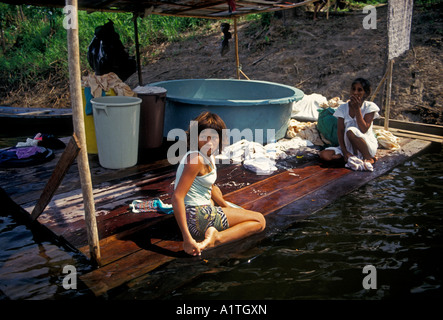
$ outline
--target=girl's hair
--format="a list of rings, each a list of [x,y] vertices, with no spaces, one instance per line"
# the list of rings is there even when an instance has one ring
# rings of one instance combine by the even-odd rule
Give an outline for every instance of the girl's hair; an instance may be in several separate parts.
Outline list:
[[[368,97],[371,93],[371,85],[369,81],[363,78],[358,78],[354,80],[351,85],[352,86],[357,83],[360,83]]]
[[[223,129],[226,129],[226,126],[224,122],[221,117],[214,113],[208,111],[203,112],[192,121],[198,122],[197,126],[198,138],[201,132],[206,129],[211,129],[215,130],[218,134],[219,140],[219,152],[221,152],[224,140],[225,140]],[[190,139],[190,126],[187,132],[186,131],[187,137],[187,143],[189,149],[191,146]]]

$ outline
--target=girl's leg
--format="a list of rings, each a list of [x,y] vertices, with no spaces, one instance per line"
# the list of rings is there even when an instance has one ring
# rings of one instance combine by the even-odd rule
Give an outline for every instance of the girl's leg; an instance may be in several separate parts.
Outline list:
[[[376,161],[376,157],[372,157],[370,153],[367,145],[364,139],[362,138],[357,137],[351,130],[348,130],[346,134],[353,147],[354,151],[359,151],[362,155],[364,159],[365,160],[371,163],[373,163]],[[357,155],[357,152],[353,153]]]
[[[223,210],[229,222],[229,228],[222,231],[218,231],[213,227],[208,228],[205,235],[205,239],[200,244],[200,249],[210,248],[219,245],[224,244],[247,237],[256,233],[263,231],[266,225],[265,217],[261,213],[243,209],[227,207],[224,207]]]
[[[322,150],[319,154],[320,159],[324,161],[330,161],[337,160],[342,158],[342,155],[340,154],[336,154],[334,150]]]

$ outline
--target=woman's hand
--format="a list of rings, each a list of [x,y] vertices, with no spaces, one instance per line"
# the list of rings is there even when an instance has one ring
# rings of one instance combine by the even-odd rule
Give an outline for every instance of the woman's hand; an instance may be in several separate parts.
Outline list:
[[[359,110],[360,110],[361,107],[363,102],[362,98],[360,96],[352,95],[351,94],[349,105],[350,108],[356,111]]]
[[[221,191],[218,186],[214,184],[212,187],[211,196],[212,199],[218,206],[223,207],[227,207],[229,206],[227,202],[224,200],[223,195]]]
[[[345,151],[343,157],[345,162],[348,162],[348,159],[354,155],[348,151]]]

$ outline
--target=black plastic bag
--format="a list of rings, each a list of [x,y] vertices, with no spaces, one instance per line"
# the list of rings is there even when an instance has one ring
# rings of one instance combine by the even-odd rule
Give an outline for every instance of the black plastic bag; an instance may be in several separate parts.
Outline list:
[[[232,36],[230,32],[229,31],[230,25],[227,23],[222,23],[221,26],[222,33],[225,35],[222,37],[221,50],[220,52],[222,57],[223,56],[230,50],[229,45],[229,38],[230,40]]]
[[[103,75],[112,72],[116,73],[121,80],[124,81],[136,71],[136,62],[134,58],[129,56],[120,40],[118,33],[114,29],[114,24],[110,19],[109,22],[95,29],[95,35],[88,48],[88,53],[87,58],[90,65],[97,75]]]

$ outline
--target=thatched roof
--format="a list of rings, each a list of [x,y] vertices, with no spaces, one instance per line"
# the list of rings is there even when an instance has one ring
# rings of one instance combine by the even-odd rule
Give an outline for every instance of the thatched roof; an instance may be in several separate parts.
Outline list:
[[[299,1],[295,0],[233,0],[229,1],[225,0],[204,0],[200,1],[192,0],[157,0],[153,1],[135,0],[78,0],[78,10],[97,11],[132,12],[140,15],[155,14],[188,17],[209,18],[214,19],[229,18],[256,13],[270,12],[288,9],[308,4],[316,0]],[[65,7],[65,0],[1,0],[1,2],[17,5],[22,4],[49,7]],[[235,10],[229,10],[228,2],[235,3]]]

